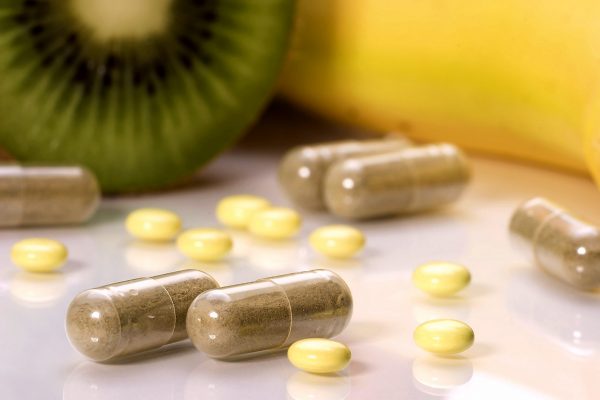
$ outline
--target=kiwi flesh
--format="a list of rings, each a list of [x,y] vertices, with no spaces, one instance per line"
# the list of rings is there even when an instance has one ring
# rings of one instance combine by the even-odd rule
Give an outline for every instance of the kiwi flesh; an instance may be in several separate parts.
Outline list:
[[[81,163],[95,172],[105,192],[139,191],[159,188],[181,181],[231,144],[257,117],[269,98],[286,52],[293,20],[294,0],[0,0],[0,145],[20,161]]]

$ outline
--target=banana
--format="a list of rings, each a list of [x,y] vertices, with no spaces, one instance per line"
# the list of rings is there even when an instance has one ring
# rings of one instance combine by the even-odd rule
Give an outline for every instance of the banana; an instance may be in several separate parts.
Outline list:
[[[404,131],[415,138],[430,141],[450,141],[473,150],[530,160],[581,172],[591,172],[600,181],[600,3],[596,0],[507,0],[498,1],[459,0],[300,0],[295,38],[281,84],[281,94],[292,102],[335,120],[380,131]]]

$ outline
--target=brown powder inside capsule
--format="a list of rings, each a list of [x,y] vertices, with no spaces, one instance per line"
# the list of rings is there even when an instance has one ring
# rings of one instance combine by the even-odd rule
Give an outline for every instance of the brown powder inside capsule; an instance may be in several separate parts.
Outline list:
[[[342,331],[351,317],[352,301],[349,289],[341,279],[330,271],[316,270],[281,276],[209,291],[198,297],[190,307],[187,324],[190,337],[197,348],[208,355],[217,358],[234,359],[282,349],[299,339],[313,337],[331,337]]]

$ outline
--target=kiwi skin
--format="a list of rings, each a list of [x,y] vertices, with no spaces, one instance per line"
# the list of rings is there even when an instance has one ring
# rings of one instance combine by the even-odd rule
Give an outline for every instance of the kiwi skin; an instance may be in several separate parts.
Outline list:
[[[166,50],[154,54],[145,48],[153,45],[154,37],[141,44],[129,41],[119,47],[119,43],[106,46],[93,42],[81,24],[61,6],[53,10],[52,21],[58,20],[65,31],[58,33],[36,20],[42,13],[23,16],[38,3],[47,7],[63,3],[46,0],[15,0],[8,5],[0,4],[0,116],[0,146],[22,162],[83,164],[96,174],[104,193],[136,192],[161,189],[180,183],[231,145],[258,117],[271,96],[288,47],[295,5],[293,0],[248,1],[244,0],[173,0],[173,7],[181,7],[184,18],[194,17],[195,6],[214,9],[210,24],[198,17],[198,24],[175,23],[173,29],[190,26],[193,43],[187,47],[188,54],[181,55],[182,49],[171,37],[165,38]],[[155,60],[167,60],[163,71],[151,68],[151,76],[141,88],[135,87],[136,69],[153,56]],[[87,56],[93,61],[82,82],[76,79]],[[72,38],[74,34],[85,55],[72,56],[75,48],[65,38]],[[111,51],[121,57],[123,68],[115,67]],[[99,76],[99,71],[111,71],[110,75]],[[135,50],[132,56],[127,52],[132,46]],[[163,78],[167,74],[166,83],[156,77]]]

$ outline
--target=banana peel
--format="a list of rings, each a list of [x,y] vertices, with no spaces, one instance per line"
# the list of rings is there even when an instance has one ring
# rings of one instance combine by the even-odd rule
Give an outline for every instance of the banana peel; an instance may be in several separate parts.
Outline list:
[[[596,0],[514,0],[492,1],[470,0],[299,0],[295,39],[281,83],[281,94],[289,101],[334,120],[378,131],[402,131],[415,138],[428,141],[449,141],[469,149],[538,162],[578,172],[591,173],[600,181],[600,3]]]

